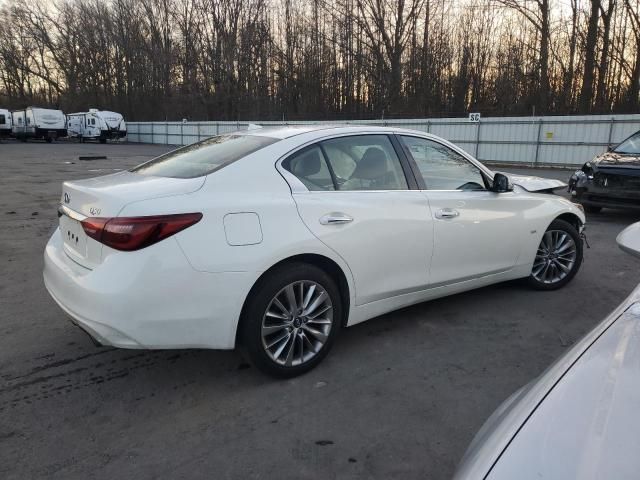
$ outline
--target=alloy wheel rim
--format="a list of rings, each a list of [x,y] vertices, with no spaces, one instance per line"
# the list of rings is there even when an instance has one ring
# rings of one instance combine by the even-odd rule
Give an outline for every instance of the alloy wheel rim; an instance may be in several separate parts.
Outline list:
[[[576,244],[572,236],[566,232],[561,230],[548,230],[544,235],[538,248],[534,262],[532,274],[536,280],[546,284],[551,284],[556,283],[562,280],[572,271],[576,261],[577,255],[577,251]]]
[[[270,301],[263,317],[261,328],[262,344],[267,355],[277,364],[289,367],[304,364],[316,356],[327,341],[333,322],[333,307],[330,296],[320,284],[307,280],[292,282],[279,291]]]

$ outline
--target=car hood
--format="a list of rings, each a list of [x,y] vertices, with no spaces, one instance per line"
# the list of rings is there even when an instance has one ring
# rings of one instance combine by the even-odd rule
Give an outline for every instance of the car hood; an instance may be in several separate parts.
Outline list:
[[[509,178],[512,183],[521,187],[530,192],[546,191],[564,188],[568,185],[560,180],[550,179],[534,176],[528,176],[505,173]]]
[[[632,154],[621,154],[613,152],[608,152],[596,157],[591,163],[593,168],[606,168],[610,167],[613,168],[617,167],[626,168],[636,168],[640,170],[640,155]]]

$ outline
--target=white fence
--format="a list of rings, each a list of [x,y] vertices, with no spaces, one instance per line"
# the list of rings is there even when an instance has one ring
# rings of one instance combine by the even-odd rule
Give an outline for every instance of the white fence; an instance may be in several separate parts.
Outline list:
[[[555,116],[539,117],[505,117],[485,118],[476,123],[465,119],[374,120],[323,122],[307,121],[285,122],[289,125],[320,124],[337,124],[391,126],[429,132],[449,140],[458,145],[482,161],[493,163],[514,163],[528,165],[573,166],[581,164],[606,150],[608,146],[618,143],[640,128],[640,114],[628,115]],[[265,126],[281,126],[284,122],[134,122],[128,123],[128,141],[135,142],[180,145],[189,144],[210,136],[248,128],[250,124]]]

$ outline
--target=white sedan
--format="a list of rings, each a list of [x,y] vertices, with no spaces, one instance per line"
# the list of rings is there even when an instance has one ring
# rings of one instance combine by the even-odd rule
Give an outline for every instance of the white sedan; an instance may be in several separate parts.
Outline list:
[[[582,263],[584,215],[577,205],[553,193],[563,182],[494,173],[465,152],[437,136],[396,128],[315,126],[249,130],[217,136],[158,157],[131,170],[95,178],[63,183],[58,227],[45,248],[44,283],[54,299],[75,323],[101,344],[127,348],[200,348],[231,349],[241,343],[256,366],[273,375],[294,376],[315,367],[327,354],[340,329],[402,307],[499,282],[525,277],[535,289],[556,289],[572,280]]]

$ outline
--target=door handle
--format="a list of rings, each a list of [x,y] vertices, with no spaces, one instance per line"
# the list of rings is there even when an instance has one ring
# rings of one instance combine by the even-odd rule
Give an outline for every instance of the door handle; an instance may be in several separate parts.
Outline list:
[[[435,216],[438,219],[451,219],[455,218],[459,216],[459,212],[457,210],[449,208],[446,208],[436,211]]]
[[[353,218],[343,213],[339,212],[333,212],[335,213],[330,213],[323,216],[319,219],[320,224],[325,225],[343,224],[348,223],[353,221]]]

